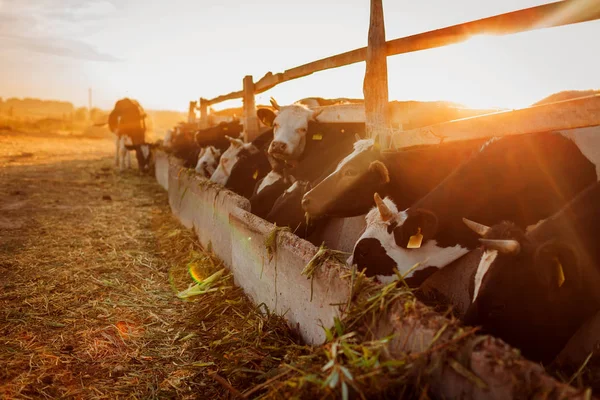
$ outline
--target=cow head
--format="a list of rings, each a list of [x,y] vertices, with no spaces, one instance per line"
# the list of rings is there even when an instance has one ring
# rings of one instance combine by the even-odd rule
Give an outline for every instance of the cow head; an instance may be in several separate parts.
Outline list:
[[[128,150],[135,150],[138,163],[138,167],[141,172],[151,172],[154,165],[155,158],[154,157],[154,150],[158,147],[158,143],[143,143],[134,145],[130,144],[126,144],[125,147]]]
[[[433,238],[438,231],[438,220],[435,214],[427,210],[421,209],[408,209],[400,212],[390,198],[382,200],[376,192],[374,198],[376,205],[366,216],[367,227],[355,245],[352,257],[348,260],[349,264],[356,264],[359,270],[366,269],[366,276],[377,276],[380,281],[386,282],[396,279],[395,269],[406,278],[409,285],[417,285],[433,272],[465,254],[468,250],[457,245],[450,247],[440,247]]]
[[[198,161],[195,169],[197,173],[202,175],[208,178],[210,178],[215,171],[219,163],[219,159],[221,155],[221,151],[217,149],[213,146],[207,146],[209,147],[202,148],[198,157]]]
[[[253,145],[249,143],[244,143],[241,139],[225,136],[230,143],[230,145],[227,149],[221,156],[217,168],[211,176],[210,180],[221,185],[226,185],[232,170],[238,161],[238,157],[241,151],[246,148],[248,148]]]
[[[583,296],[584,279],[589,278],[583,274],[579,253],[574,245],[553,239],[538,241],[533,239],[521,229],[508,222],[504,222],[489,228],[479,230],[484,251],[472,283],[472,302],[464,318],[466,324],[482,326],[486,332],[500,337],[508,343],[521,349],[527,357],[539,361],[550,361],[560,350],[585,318],[582,314],[587,307]],[[548,332],[552,332],[552,338],[548,338]]]
[[[373,206],[373,194],[383,188],[389,181],[389,173],[387,168],[380,160],[380,149],[377,139],[356,139],[353,152],[342,160],[334,171],[304,196],[302,203],[303,208],[310,216],[317,217],[326,215],[345,217],[360,215]]]
[[[315,121],[322,110],[313,111],[304,105],[296,104],[288,106],[280,107],[272,97],[271,103],[276,112],[266,109],[259,109],[257,112],[258,118],[266,125],[273,128],[274,137],[268,149],[269,154],[278,159],[283,160],[296,160],[300,158],[304,150],[306,143],[306,137],[308,130],[308,122],[311,120]]]

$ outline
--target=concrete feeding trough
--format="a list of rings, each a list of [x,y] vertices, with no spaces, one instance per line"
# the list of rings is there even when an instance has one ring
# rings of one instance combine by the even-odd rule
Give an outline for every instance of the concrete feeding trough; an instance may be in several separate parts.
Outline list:
[[[339,265],[327,263],[317,271],[312,279],[301,276],[301,272],[318,250],[314,245],[288,232],[277,232],[276,248],[270,257],[265,240],[273,230],[273,225],[250,213],[250,205],[248,200],[205,179],[194,174],[193,170],[183,169],[180,161],[163,153],[157,155],[156,174],[157,180],[164,178],[164,169],[168,169],[169,202],[173,212],[184,226],[194,229],[201,244],[211,249],[233,273],[235,281],[256,304],[264,303],[273,312],[284,315],[307,343],[318,344],[323,342],[325,335],[321,325],[329,326],[335,317],[340,315],[339,304],[347,303],[350,293],[349,281],[339,279],[341,271]]]

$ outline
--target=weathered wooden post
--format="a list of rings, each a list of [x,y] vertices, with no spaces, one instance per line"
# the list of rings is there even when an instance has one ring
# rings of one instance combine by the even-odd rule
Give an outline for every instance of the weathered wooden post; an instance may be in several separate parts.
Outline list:
[[[373,137],[378,133],[380,136],[380,143],[384,149],[389,148],[391,141],[391,130],[389,125],[387,60],[386,53],[386,44],[384,20],[382,0],[371,0],[370,19],[370,23],[368,37],[368,44],[366,60],[366,69],[363,90],[365,104],[366,124],[366,132],[369,137]]]
[[[188,123],[192,124],[192,123],[196,122],[196,116],[195,111],[197,107],[197,101],[191,101],[189,102],[188,115]]]
[[[249,142],[258,136],[259,130],[259,125],[256,113],[253,76],[248,75],[243,78],[243,110],[242,121],[244,128],[244,138],[246,142]]]
[[[199,129],[205,129],[209,127],[208,114],[208,103],[207,99],[201,98],[200,99],[200,112]]]

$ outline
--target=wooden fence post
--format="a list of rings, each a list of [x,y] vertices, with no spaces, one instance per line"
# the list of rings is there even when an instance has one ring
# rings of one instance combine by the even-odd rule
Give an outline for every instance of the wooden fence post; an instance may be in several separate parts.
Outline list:
[[[192,123],[196,122],[196,116],[195,112],[197,105],[197,101],[191,101],[189,102],[188,117],[188,123],[192,124]]]
[[[387,60],[386,55],[386,45],[384,19],[383,11],[382,0],[371,0],[370,21],[367,52],[365,77],[363,85],[363,89],[365,105],[366,123],[366,132],[369,137],[374,137],[376,133],[380,135],[380,141],[383,149],[387,149],[390,145],[391,141],[391,130],[389,125]]]
[[[249,142],[258,136],[259,128],[258,119],[256,113],[253,76],[248,75],[243,78],[243,110],[242,121],[244,128],[244,138],[246,142]]]
[[[200,98],[200,112],[199,129],[205,129],[209,127],[208,114],[208,102],[205,98]]]

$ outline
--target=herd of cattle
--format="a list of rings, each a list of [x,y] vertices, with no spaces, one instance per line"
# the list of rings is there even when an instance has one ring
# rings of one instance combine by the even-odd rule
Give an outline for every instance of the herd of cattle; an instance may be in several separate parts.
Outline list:
[[[598,149],[600,138],[593,130],[583,141],[574,133],[548,132],[455,142],[401,150],[381,150],[377,138],[365,138],[365,123],[319,123],[319,113],[300,103],[280,107],[272,98],[272,108],[259,108],[257,112],[263,130],[257,138],[247,143],[240,138],[243,128],[239,120],[198,131],[182,125],[168,132],[162,144],[164,150],[184,160],[186,167],[250,200],[252,212],[280,227],[287,226],[299,236],[311,240],[330,218],[365,216],[366,226],[347,262],[384,283],[402,278],[425,301],[452,302],[462,298],[458,314],[465,323],[475,325],[517,347],[530,359],[546,362],[552,361],[582,324],[600,311],[600,187],[598,183],[600,161],[590,147]]]

